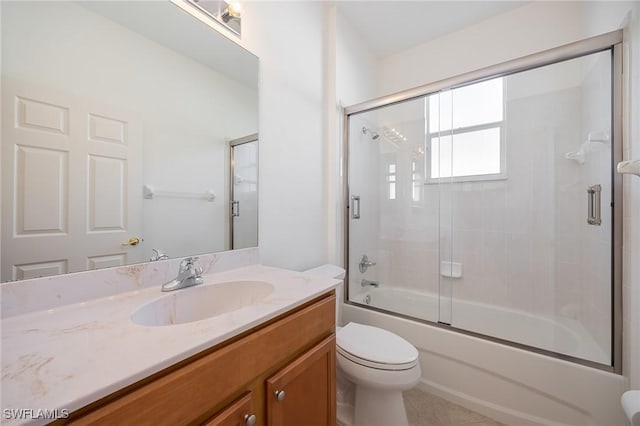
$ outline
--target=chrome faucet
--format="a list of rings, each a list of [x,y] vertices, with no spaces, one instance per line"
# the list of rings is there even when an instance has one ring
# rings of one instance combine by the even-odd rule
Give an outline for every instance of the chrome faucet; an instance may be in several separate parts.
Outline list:
[[[154,248],[151,250],[155,253],[154,254],[150,259],[150,261],[156,261],[165,260],[169,259],[169,256],[161,251]]]
[[[359,270],[361,273],[365,273],[369,267],[376,265],[376,263],[374,262],[369,261],[368,256],[366,254],[362,255],[362,256],[358,265],[359,266]]]
[[[364,287],[375,287],[375,288],[379,287],[379,283],[375,281],[365,280],[367,279],[362,279],[361,282],[361,286]]]
[[[203,269],[194,265],[198,261],[198,257],[187,257],[181,261],[178,274],[176,278],[162,285],[162,291],[166,292],[192,286],[205,282],[201,276]]]

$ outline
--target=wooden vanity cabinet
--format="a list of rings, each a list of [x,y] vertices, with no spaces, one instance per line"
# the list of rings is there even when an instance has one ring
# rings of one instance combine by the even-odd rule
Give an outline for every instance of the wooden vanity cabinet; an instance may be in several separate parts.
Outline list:
[[[335,337],[331,336],[298,358],[267,380],[266,392],[267,400],[267,424],[273,426],[303,425],[332,426],[336,424],[336,415],[335,411],[336,403],[335,374],[326,374],[335,371]]]
[[[257,327],[229,341],[225,342],[71,414],[69,418],[55,423],[71,423],[79,425],[179,425],[240,426],[251,425],[251,415],[255,415],[254,425],[292,426],[307,425],[316,426],[335,425],[335,295],[332,291],[263,325]]]

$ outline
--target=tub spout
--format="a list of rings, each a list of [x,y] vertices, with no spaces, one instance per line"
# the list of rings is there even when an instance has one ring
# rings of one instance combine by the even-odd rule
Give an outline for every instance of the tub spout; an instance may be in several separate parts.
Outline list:
[[[379,287],[379,283],[375,281],[365,280],[367,279],[362,279],[361,282],[361,286],[364,287]]]

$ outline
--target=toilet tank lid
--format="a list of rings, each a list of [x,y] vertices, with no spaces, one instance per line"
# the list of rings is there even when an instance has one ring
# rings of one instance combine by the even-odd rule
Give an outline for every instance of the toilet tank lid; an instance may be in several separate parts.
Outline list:
[[[415,362],[418,357],[418,351],[412,344],[399,336],[384,329],[351,322],[337,331],[336,342],[337,346],[343,350],[359,358],[381,364],[402,364]]]
[[[309,269],[303,272],[305,274],[322,277],[329,278],[340,279],[344,279],[345,275],[345,270],[341,267],[336,265],[330,264],[325,264],[315,268]]]

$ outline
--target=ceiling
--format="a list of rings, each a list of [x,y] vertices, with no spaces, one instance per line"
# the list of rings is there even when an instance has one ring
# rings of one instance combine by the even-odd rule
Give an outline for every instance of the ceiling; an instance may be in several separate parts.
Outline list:
[[[529,1],[392,1],[335,1],[337,9],[363,38],[374,54],[378,57],[383,57],[426,42],[529,3]]]

